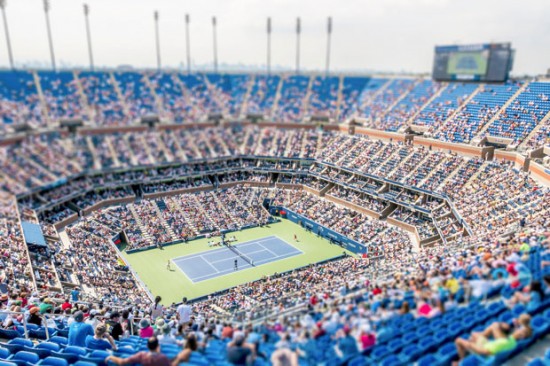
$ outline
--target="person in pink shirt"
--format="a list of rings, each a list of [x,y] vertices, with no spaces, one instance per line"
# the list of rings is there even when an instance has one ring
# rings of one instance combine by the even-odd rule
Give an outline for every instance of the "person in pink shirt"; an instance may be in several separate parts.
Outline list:
[[[151,326],[149,320],[144,318],[140,321],[139,326],[140,324],[140,337],[143,338],[149,338],[153,336],[154,334],[154,330]]]

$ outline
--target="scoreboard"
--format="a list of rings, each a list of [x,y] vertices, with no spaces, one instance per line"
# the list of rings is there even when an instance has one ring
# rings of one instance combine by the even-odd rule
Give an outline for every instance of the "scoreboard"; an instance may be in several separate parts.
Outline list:
[[[439,46],[435,47],[434,63],[432,76],[434,80],[441,81],[472,81],[503,82],[507,80],[513,64],[514,51],[511,47],[511,43],[493,43],[491,44],[465,45]]]

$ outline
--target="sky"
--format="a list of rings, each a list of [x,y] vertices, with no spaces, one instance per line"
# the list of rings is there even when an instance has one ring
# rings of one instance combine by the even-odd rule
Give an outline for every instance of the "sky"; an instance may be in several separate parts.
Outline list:
[[[155,68],[156,61],[153,11],[159,10],[160,44],[163,67],[181,68],[186,59],[184,17],[187,12],[190,16],[192,68],[212,69],[213,54],[211,17],[216,15],[218,26],[218,53],[220,69],[234,69],[240,66],[263,68],[266,63],[266,18],[272,17],[272,64],[274,68],[291,69],[295,68],[296,50],[295,24],[297,16],[302,18],[301,69],[315,71],[325,69],[327,16],[333,17],[331,70],[344,72],[361,71],[430,73],[432,65],[434,46],[445,44],[472,44],[492,42],[511,42],[516,51],[513,75],[534,75],[546,73],[550,66],[550,0],[185,0],[86,0],[90,7],[91,34],[96,67],[115,67],[126,64],[138,68]],[[49,67],[50,59],[42,0],[7,0],[6,12],[16,65],[30,67]],[[50,0],[52,32],[57,64],[63,67],[85,67],[89,66],[82,0]],[[3,23],[0,32],[0,67],[8,66],[9,62]]]

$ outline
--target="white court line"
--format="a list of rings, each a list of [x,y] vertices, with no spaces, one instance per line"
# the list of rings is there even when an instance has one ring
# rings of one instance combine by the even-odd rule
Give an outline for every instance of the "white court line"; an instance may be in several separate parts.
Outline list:
[[[256,267],[283,259],[301,254],[304,252],[298,251],[292,251],[294,252],[289,252],[282,255],[273,257],[258,261],[258,263],[255,262],[255,267]],[[236,272],[236,271],[229,269],[223,271],[219,271],[216,275],[210,274],[205,275],[197,277],[190,281],[194,282],[192,283],[199,282],[204,278],[207,279],[211,279],[219,277],[227,274]],[[250,264],[246,263],[246,265],[238,269],[238,271],[253,268]]]
[[[226,247],[222,247],[220,248],[208,251],[204,251],[200,253],[196,254],[186,255],[178,257],[172,259],[174,262],[180,259],[185,258],[194,258],[199,257],[202,255],[204,255],[212,253],[216,253],[217,251],[221,251],[224,249],[229,249]],[[272,238],[276,238],[276,236],[272,235],[271,236],[265,237],[259,240],[252,240],[242,243],[234,244],[234,246],[243,247],[249,246],[253,244],[259,243],[265,241],[271,240]]]
[[[203,258],[201,254],[200,257],[204,262],[205,262],[212,268],[216,271],[217,275],[219,272],[217,269],[217,268],[214,267],[211,262]]]

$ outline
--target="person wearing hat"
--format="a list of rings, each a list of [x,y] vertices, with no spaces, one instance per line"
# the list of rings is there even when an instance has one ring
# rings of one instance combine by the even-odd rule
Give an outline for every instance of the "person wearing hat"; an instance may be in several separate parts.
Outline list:
[[[110,319],[106,322],[107,328],[112,338],[118,341],[120,338],[124,333],[122,326],[120,322],[120,313],[116,312],[111,313],[110,315]]]
[[[255,357],[255,350],[253,346],[245,342],[245,336],[244,332],[235,332],[233,339],[227,346],[227,358],[228,362],[234,365],[240,365],[244,366],[250,364],[252,364]]]
[[[168,324],[164,324],[164,325],[161,329],[157,328],[160,333],[158,336],[159,341],[162,345],[167,344],[171,344],[181,346],[185,343],[183,341],[179,341],[172,333],[172,329],[170,325]]]
[[[69,346],[74,346],[85,347],[86,336],[94,336],[94,330],[90,324],[84,323],[84,313],[81,311],[76,311],[73,316],[74,320],[69,326],[68,343]]]
[[[172,362],[172,366],[176,366],[183,362],[189,362],[192,353],[198,350],[198,342],[194,332],[188,334],[184,348],[177,356]]]
[[[109,334],[107,331],[107,327],[103,324],[99,324],[95,329],[94,336],[88,335],[85,340],[86,347],[93,350],[111,350],[117,351],[116,345],[113,338]]]
[[[52,300],[48,298],[44,298],[41,302],[39,306],[40,312],[42,314],[44,314],[48,312],[53,309],[53,302]]]
[[[139,325],[140,329],[140,337],[143,338],[148,338],[153,337],[154,333],[154,329],[151,327],[149,319],[145,318],[144,318],[140,321]]]
[[[28,318],[27,317],[27,322],[31,324],[35,324],[39,326],[43,325],[42,324],[42,319],[40,316],[39,312],[39,308],[35,306],[34,306],[30,308],[29,312],[30,314]]]
[[[150,337],[147,342],[148,351],[142,351],[138,353],[126,358],[122,358],[114,356],[108,356],[105,360],[105,362],[112,362],[117,365],[121,365],[134,364],[146,366],[169,366],[171,365],[170,361],[166,355],[160,353],[160,343],[156,337]]]

